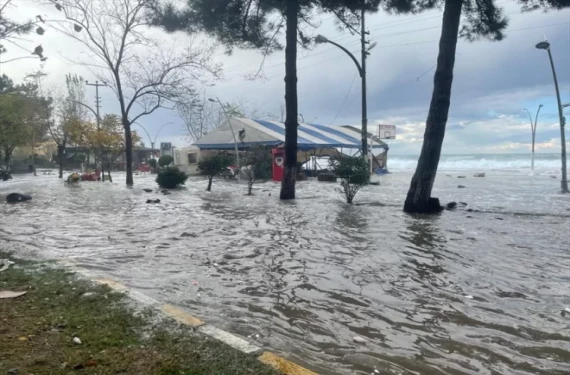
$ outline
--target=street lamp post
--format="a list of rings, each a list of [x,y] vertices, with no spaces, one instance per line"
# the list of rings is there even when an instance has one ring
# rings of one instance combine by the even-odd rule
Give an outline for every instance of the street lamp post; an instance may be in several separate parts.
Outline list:
[[[361,24],[362,28],[361,33],[361,42],[362,46],[361,55],[361,64],[351,52],[341,45],[328,39],[322,35],[317,35],[314,40],[318,44],[329,43],[337,47],[347,54],[352,59],[356,66],[362,83],[362,114],[361,118],[362,126],[362,131],[361,136],[363,157],[370,166],[370,161],[368,155],[368,142],[367,119],[367,100],[366,77],[366,59],[369,54],[369,51],[377,44],[373,43],[370,47],[366,48],[366,35],[367,33],[365,29],[364,18],[364,8],[362,11],[362,20]]]
[[[216,103],[218,103],[222,109],[223,112],[230,127],[234,142],[235,155],[236,161],[236,166],[238,169],[238,181],[240,178],[240,163],[238,147],[237,141],[233,127],[230,119],[226,111],[224,106],[218,97],[214,98],[208,98],[208,101]]]
[[[544,41],[536,44],[536,48],[546,50],[548,54],[551,66],[557,99],[558,109],[560,121],[561,141],[561,152],[562,172],[561,187],[562,193],[568,193],[567,169],[566,162],[566,156],[565,125],[565,118],[563,115],[563,107],[561,101],[558,83],[550,47],[550,43],[548,41]]]
[[[172,123],[174,122],[169,122],[162,125],[162,126],[157,132],[155,136],[154,141],[148,132],[145,127],[143,127],[140,123],[136,122],[133,123],[137,125],[142,129],[143,129],[146,134],[148,137],[151,144],[151,149],[154,149],[154,146],[156,142],[158,136],[163,129],[168,125],[174,124]]]
[[[532,136],[532,147],[531,166],[531,170],[534,170],[534,166],[535,146],[535,139],[537,124],[537,119],[540,111],[543,106],[544,105],[540,104],[537,111],[534,122],[534,125],[533,122],[532,117],[529,111],[525,108],[524,110],[528,113],[530,121]]]

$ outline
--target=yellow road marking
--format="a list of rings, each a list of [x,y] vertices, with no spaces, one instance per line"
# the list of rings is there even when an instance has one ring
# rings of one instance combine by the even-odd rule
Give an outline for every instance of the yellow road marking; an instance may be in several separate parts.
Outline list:
[[[161,305],[161,310],[168,315],[178,321],[184,324],[192,326],[199,326],[204,324],[204,322],[197,318],[192,316],[184,311],[172,305],[168,304]]]
[[[270,352],[264,352],[258,359],[262,362],[275,368],[281,372],[286,375],[317,375],[316,373],[306,369],[285,359],[274,354]]]

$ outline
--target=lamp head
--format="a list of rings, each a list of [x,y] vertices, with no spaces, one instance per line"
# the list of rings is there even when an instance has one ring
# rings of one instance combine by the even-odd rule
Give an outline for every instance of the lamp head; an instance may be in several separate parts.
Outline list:
[[[208,101],[213,102],[218,102],[216,100],[212,98],[208,98]]]
[[[546,41],[539,42],[536,46],[537,49],[541,49],[548,50],[550,46],[550,44],[549,42],[545,40]]]

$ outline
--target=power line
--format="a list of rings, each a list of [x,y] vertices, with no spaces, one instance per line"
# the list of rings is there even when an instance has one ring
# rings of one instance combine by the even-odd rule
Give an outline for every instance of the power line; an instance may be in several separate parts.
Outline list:
[[[344,98],[342,103],[339,109],[333,119],[330,123],[329,125],[332,125],[337,118],[338,116],[341,112],[349,96],[356,78],[357,74],[358,73],[355,73],[352,81],[348,91],[345,97]]]
[[[436,15],[431,15],[428,17],[416,16],[407,18],[403,20],[397,20],[380,25],[377,27],[369,30],[388,28],[391,27],[400,26],[407,23],[421,21],[438,17],[443,13],[441,12]],[[441,25],[438,25],[429,27],[386,34],[376,35],[370,41],[378,41],[382,38],[390,37],[408,34],[434,29],[441,28]],[[299,60],[308,59],[323,54],[337,50],[336,48],[328,48],[323,50],[298,59]],[[558,24],[544,25],[526,28],[515,29],[507,30],[507,32],[525,30],[529,29],[562,25],[563,23]],[[337,41],[341,41],[354,36],[352,35],[343,35],[341,34],[329,39]],[[360,43],[360,38],[347,42],[342,45],[346,47],[355,44]],[[230,71],[244,67],[249,64],[239,64],[224,70],[226,71]],[[525,14],[525,13],[520,12],[507,13],[506,16],[517,16]],[[269,69],[275,67],[282,66],[283,63],[279,63],[264,67],[264,69]],[[389,47],[407,45],[402,43],[390,45],[380,46],[378,47]],[[392,24],[398,22],[400,24],[383,27],[386,25]],[[508,1],[499,2],[498,5],[510,2]],[[425,42],[419,42],[416,44],[422,44]],[[416,42],[413,42],[408,44],[411,45]],[[245,70],[243,74],[246,74]]]
[[[564,25],[570,25],[570,22],[564,22],[562,23],[558,23],[552,24],[531,26],[527,27],[507,30],[507,32],[515,32],[533,29],[561,26]],[[438,42],[438,39],[424,41],[405,43],[401,43],[386,45],[378,45],[377,48],[385,48],[405,46],[432,43]],[[299,58],[298,61],[307,59],[336,50],[335,48],[331,48],[324,51],[309,55],[308,56]],[[320,61],[320,62],[303,67],[298,68],[298,70],[304,69],[310,67],[320,64],[328,62],[335,58],[329,58],[329,59]],[[264,67],[264,70],[268,69],[272,69],[278,67],[282,67],[284,63],[280,61],[280,63],[275,64]],[[417,29],[419,30],[414,30],[414,32],[422,31],[425,29]],[[224,71],[228,72],[232,72],[232,68]],[[370,41],[377,41],[381,39],[373,39]],[[360,50],[355,50],[351,53],[356,53]],[[242,71],[241,75],[242,74],[246,74],[246,71]],[[269,76],[268,79],[275,76]],[[236,74],[240,74],[239,72]]]

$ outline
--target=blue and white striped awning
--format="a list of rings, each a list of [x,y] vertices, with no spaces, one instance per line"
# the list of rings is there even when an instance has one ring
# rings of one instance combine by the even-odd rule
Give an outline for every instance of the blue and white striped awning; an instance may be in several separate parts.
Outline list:
[[[301,123],[298,127],[298,149],[303,150],[322,148],[339,148],[356,149],[361,148],[361,138],[360,129],[347,126],[329,126],[314,124],[307,124]],[[285,124],[276,121],[258,120],[239,118],[232,118],[231,122],[235,133],[244,130],[244,137],[238,143],[240,148],[250,147],[256,144],[271,146],[283,144],[285,140]],[[234,149],[234,144],[229,126],[222,126],[199,140],[194,144],[202,149]],[[382,148],[388,151],[388,145],[369,134],[369,145],[373,148]]]

